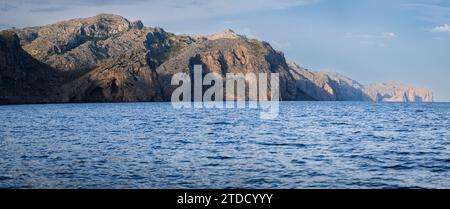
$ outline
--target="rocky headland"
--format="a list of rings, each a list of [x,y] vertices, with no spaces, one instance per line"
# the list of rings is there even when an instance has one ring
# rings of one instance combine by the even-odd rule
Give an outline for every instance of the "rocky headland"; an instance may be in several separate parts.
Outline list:
[[[339,74],[324,72],[312,72],[299,66],[295,63],[286,61],[282,52],[275,50],[266,42],[248,38],[238,34],[229,29],[213,35],[177,35],[156,27],[145,27],[140,20],[132,22],[118,15],[100,14],[93,17],[68,20],[44,26],[0,31],[0,104],[25,103],[94,102],[170,101],[172,91],[177,87],[170,85],[172,75],[179,72],[192,73],[193,65],[202,64],[204,73],[214,72],[223,76],[227,73],[280,73],[280,92],[281,100],[355,101],[396,102],[433,102],[433,94],[430,90],[397,83],[389,83],[365,85]]]

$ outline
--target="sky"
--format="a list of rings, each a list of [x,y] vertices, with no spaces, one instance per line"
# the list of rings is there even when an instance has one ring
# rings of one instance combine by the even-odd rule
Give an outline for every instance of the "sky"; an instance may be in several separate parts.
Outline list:
[[[211,34],[229,28],[250,38],[254,38],[268,42],[276,49],[283,52],[287,60],[291,60],[312,71],[320,71],[324,70],[338,72],[358,81],[363,84],[369,84],[379,82],[396,81],[430,89],[434,92],[436,101],[450,101],[450,0],[276,0],[130,0],[126,1],[112,0],[18,0],[10,1],[0,0],[0,29],[43,25],[73,18],[94,16],[99,13],[111,13],[120,15],[130,20],[140,20],[147,26],[159,26],[170,32],[181,34]]]

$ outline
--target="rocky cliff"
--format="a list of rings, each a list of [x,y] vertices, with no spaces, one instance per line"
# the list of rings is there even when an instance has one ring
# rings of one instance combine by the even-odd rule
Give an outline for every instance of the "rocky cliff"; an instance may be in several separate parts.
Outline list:
[[[21,44],[26,51],[35,58],[59,70],[68,70],[89,69],[100,63],[101,61],[114,55],[118,55],[132,48],[137,47],[135,41],[139,41],[145,38],[144,32],[138,33],[143,27],[142,22],[138,21],[133,23],[122,17],[116,15],[106,14],[100,14],[94,17],[75,19],[44,26],[12,30],[20,37]],[[143,45],[140,41],[137,45]]]
[[[291,72],[297,80],[297,88],[306,92],[314,98],[318,100],[325,101],[369,101],[371,100],[368,95],[365,94],[364,90],[364,86],[357,82],[349,78],[342,75],[336,73],[322,72],[316,72],[314,73],[300,67],[296,64],[292,62],[289,63]]]
[[[396,82],[391,82],[387,83],[383,83],[375,84],[370,85],[365,88],[365,93],[370,96],[373,101],[382,102],[431,102],[434,100],[432,91],[428,89],[424,88],[417,88],[409,85],[403,84]]]
[[[430,90],[423,88],[419,88],[408,85],[402,84],[396,82],[373,84],[365,86],[356,81],[337,73],[329,72],[312,72],[300,67],[295,62],[289,62],[290,70],[294,77],[297,83],[297,88],[302,90],[317,100],[326,101],[363,101],[386,102],[433,102],[433,94]]]
[[[100,14],[95,17],[71,20],[45,26],[20,29],[10,31],[18,34],[22,47],[37,60],[47,64],[58,71],[71,73],[76,72],[82,76],[62,85],[63,91],[63,102],[124,101],[168,101],[175,86],[170,86],[170,80],[173,74],[180,72],[192,72],[194,65],[199,64],[203,65],[204,72],[216,72],[223,76],[227,73],[248,73],[273,72],[280,73],[281,99],[286,100],[302,100],[311,99],[308,95],[295,89],[295,83],[282,53],[274,50],[269,44],[241,36],[230,30],[208,36],[178,35],[166,32],[159,28],[144,27],[140,21],[131,22],[122,17],[109,14]]]
[[[21,48],[19,38],[15,33],[8,31],[2,31],[0,34],[0,104],[21,103],[39,103],[58,102],[62,100],[62,92],[59,87],[62,83],[70,81],[70,75],[64,75],[45,64],[36,60]]]
[[[214,72],[223,76],[227,73],[280,73],[280,92],[282,100],[329,100],[388,101],[389,91],[377,92],[373,86],[367,89],[362,85],[344,76],[322,72],[314,73],[300,67],[294,63],[287,63],[282,52],[276,51],[267,43],[245,37],[230,30],[211,35],[176,35],[159,28],[146,27],[139,21],[132,22],[120,16],[109,14],[100,14],[94,17],[69,20],[44,26],[10,30],[1,32],[0,40],[1,78],[0,103],[75,102],[118,102],[141,101],[169,101],[175,86],[170,86],[170,79],[175,73],[182,72],[192,73],[194,65],[203,65],[203,73]],[[404,101],[428,101],[431,95],[421,98],[422,94],[417,91]]]

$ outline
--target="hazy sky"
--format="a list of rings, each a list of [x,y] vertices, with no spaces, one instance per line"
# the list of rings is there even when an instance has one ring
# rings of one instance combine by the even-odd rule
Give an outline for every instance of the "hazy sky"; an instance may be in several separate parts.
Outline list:
[[[284,52],[287,60],[293,60],[312,71],[327,70],[339,72],[365,84],[384,81],[398,81],[432,89],[437,101],[450,101],[450,0],[277,0],[133,0],[127,1],[111,0],[20,0],[10,1],[0,0],[0,29],[41,25],[72,18],[93,16],[98,13],[112,13],[124,16],[130,20],[141,19],[146,26],[159,26],[170,32],[181,33],[196,33],[209,34],[229,28],[253,38],[267,41],[275,48]]]

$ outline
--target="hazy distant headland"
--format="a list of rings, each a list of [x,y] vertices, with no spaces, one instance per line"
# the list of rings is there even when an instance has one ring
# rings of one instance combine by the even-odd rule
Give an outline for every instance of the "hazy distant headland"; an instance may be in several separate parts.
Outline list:
[[[274,50],[267,42],[247,38],[230,30],[211,35],[177,35],[158,28],[144,26],[140,20],[132,22],[118,15],[100,14],[94,17],[75,19],[44,26],[0,31],[0,104],[23,103],[95,102],[128,102],[151,101],[170,101],[172,92],[177,87],[170,84],[172,75],[179,72],[191,72],[194,65],[202,65],[204,73],[213,72],[223,76],[227,73],[280,73],[280,92],[281,100],[340,101],[410,102],[433,102],[433,93],[429,90],[395,82],[365,85],[337,73],[321,72],[312,72],[299,66],[294,62],[287,62],[282,52]]]

